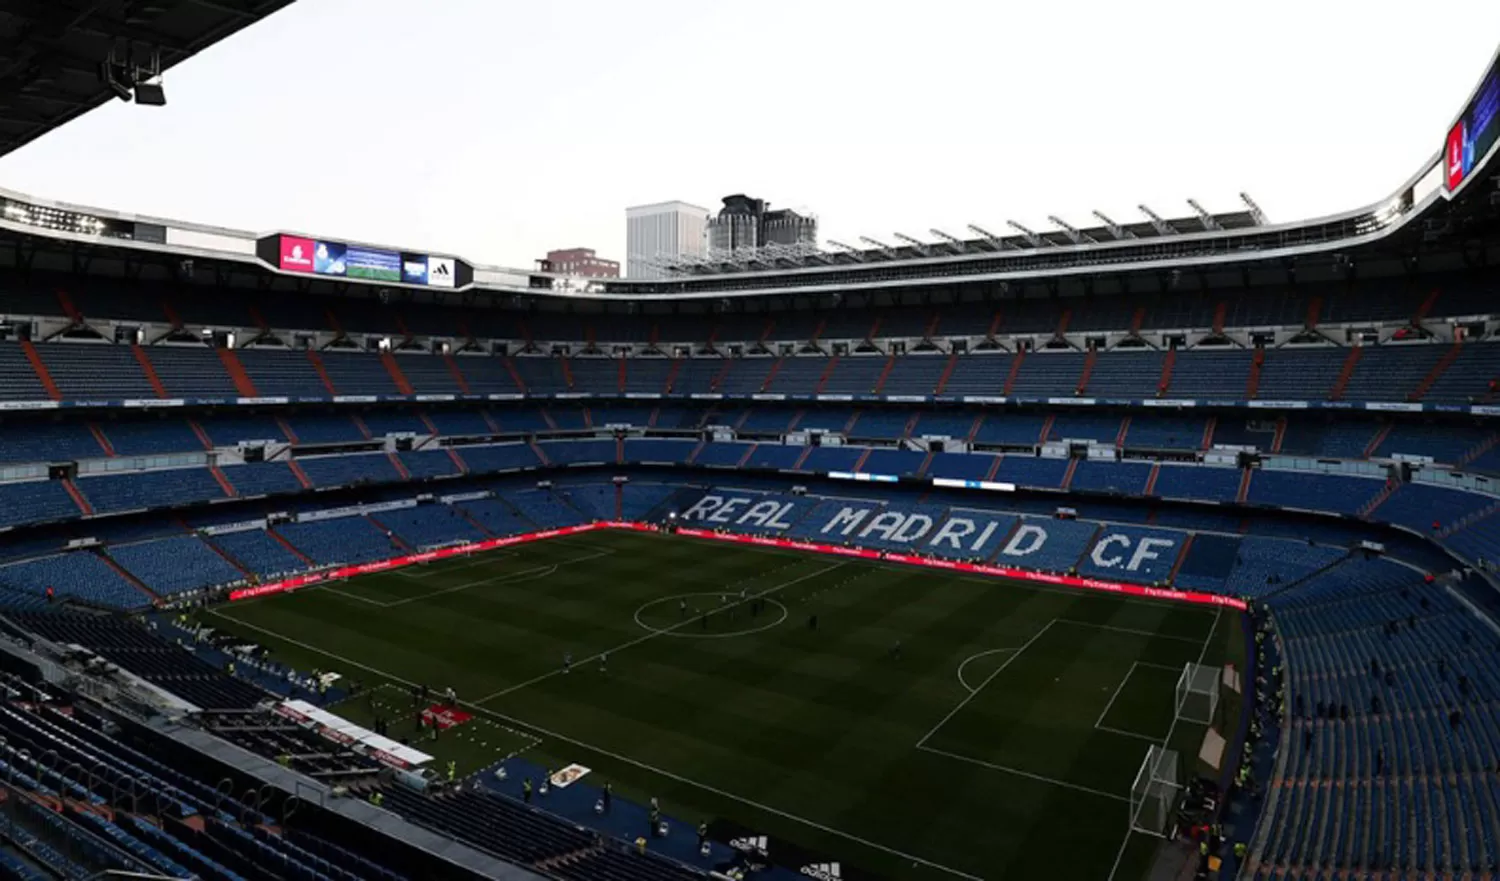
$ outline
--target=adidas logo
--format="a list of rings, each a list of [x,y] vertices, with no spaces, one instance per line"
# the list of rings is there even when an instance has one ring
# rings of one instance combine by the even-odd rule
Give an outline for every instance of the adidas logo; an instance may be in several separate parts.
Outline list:
[[[766,853],[768,845],[768,840],[766,836],[750,836],[731,839],[729,843],[732,848],[746,852],[755,852]]]
[[[824,881],[839,881],[841,874],[840,864],[836,862],[805,865],[800,870],[801,874]]]

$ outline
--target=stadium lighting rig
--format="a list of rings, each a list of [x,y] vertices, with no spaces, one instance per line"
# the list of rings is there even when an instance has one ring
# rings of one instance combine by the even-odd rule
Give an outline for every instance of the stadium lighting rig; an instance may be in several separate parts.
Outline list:
[[[124,60],[120,59],[116,51],[112,49],[105,61],[101,62],[99,69],[99,80],[109,88],[117,98],[127,103],[132,102],[144,106],[166,106],[166,98],[161,79],[161,63],[159,51],[152,51],[146,65],[136,64],[133,49],[127,50]]]
[[[1092,215],[1100,221],[1115,239],[1134,239],[1135,235],[1098,210],[1092,210]]]
[[[30,205],[12,201],[6,201],[0,215],[10,221],[49,230],[87,235],[100,235],[105,229],[104,221],[97,217],[67,210],[41,206]]]

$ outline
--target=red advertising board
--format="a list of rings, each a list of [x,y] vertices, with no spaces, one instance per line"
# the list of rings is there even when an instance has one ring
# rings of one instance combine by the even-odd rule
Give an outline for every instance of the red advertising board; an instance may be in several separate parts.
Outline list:
[[[1241,599],[1216,594],[1168,589],[983,564],[976,564],[890,552],[680,527],[675,534],[694,538],[795,550],[862,559],[886,561],[978,575],[996,576],[1015,580],[1115,593],[1131,596],[1244,610],[1247,606]],[[231,601],[283,592],[333,579],[345,578],[529,542],[571,535],[601,529],[620,529],[636,531],[653,531],[657,528],[650,524],[625,521],[602,521],[594,523],[496,539],[306,575],[230,592]]]
[[[279,268],[284,271],[306,273],[313,273],[316,244],[313,239],[286,235],[281,235],[280,240],[280,253]]]

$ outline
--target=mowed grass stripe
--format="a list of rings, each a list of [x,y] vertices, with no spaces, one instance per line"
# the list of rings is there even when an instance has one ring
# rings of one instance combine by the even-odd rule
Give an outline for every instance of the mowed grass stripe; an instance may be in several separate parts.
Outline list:
[[[453,686],[471,700],[546,676],[479,708],[546,732],[527,756],[544,763],[582,762],[628,797],[660,796],[668,812],[690,821],[720,815],[899,879],[946,877],[940,868],[912,866],[902,852],[978,877],[1101,878],[1108,873],[1125,827],[1125,805],[1009,775],[913,748],[921,736],[970,694],[956,680],[958,665],[977,652],[1022,645],[1057,617],[1163,634],[1167,640],[1057,623],[1067,636],[1042,657],[1054,666],[1017,677],[1002,673],[973,701],[988,713],[989,698],[1019,708],[1025,724],[1052,735],[1032,751],[995,749],[1008,730],[979,718],[939,732],[953,752],[1042,764],[1063,778],[1131,776],[1146,745],[1091,727],[1131,662],[1195,654],[1213,616],[1100,594],[1062,592],[855,560],[822,572],[838,560],[665,537],[611,532],[526,545],[493,566],[430,566],[419,580],[388,573],[390,598],[425,596],[386,610],[319,590],[226,609],[228,614],[308,644],[300,648],[250,633],[299,665],[339,669],[318,647],[404,679]],[[698,639],[649,634],[634,619],[643,603],[701,591],[703,606],[794,581],[773,594],[790,609],[785,623],[749,636],[727,636],[780,615],[773,604],[758,618],[714,614],[710,628],[728,638]],[[505,581],[508,575],[603,550],[614,556],[559,568],[544,579]],[[447,737],[427,751],[481,763],[488,752]],[[1094,749],[1094,737],[1110,737],[1131,747],[1099,758],[1097,771],[1079,755]],[[647,622],[659,628],[679,623],[675,601],[655,605]],[[1138,877],[1148,854],[1131,847],[1117,877]],[[1083,677],[1091,683],[1110,667],[1111,677],[1084,709]],[[1077,693],[1052,687],[1059,670],[1080,679]],[[582,660],[611,650],[608,676]],[[1057,715],[1057,735],[1044,724],[1058,702],[1077,706]],[[564,650],[573,652],[576,670],[556,676]],[[973,671],[986,676],[1009,657],[1001,655]],[[1124,698],[1116,721],[1128,721],[1136,701]],[[450,590],[490,574],[496,583]],[[356,592],[375,579],[360,579],[338,588]],[[816,633],[805,626],[811,613],[820,617]],[[899,638],[903,657],[888,657]]]

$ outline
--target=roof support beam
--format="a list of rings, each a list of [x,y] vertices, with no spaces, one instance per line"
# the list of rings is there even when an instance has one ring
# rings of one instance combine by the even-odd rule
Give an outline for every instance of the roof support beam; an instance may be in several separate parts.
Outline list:
[[[1050,243],[1033,231],[1019,223],[1013,220],[1006,220],[1007,225],[1022,235],[1033,247],[1040,248]]]
[[[966,245],[963,241],[952,235],[940,230],[934,228],[929,230],[930,234],[944,241],[951,249],[954,253],[958,254],[965,253],[967,249]]]
[[[1263,226],[1267,224],[1266,216],[1258,204],[1245,192],[1240,192],[1239,197],[1248,210],[1256,226]]]
[[[967,228],[995,246],[998,250],[1003,250],[1009,246],[1004,240],[983,228],[973,224],[967,224]]]
[[[877,240],[864,236],[860,236],[859,240],[864,243],[881,252],[890,259],[899,259],[899,256],[893,248]]]
[[[1100,221],[1115,239],[1130,239],[1135,238],[1134,234],[1120,225],[1098,210],[1093,210],[1092,215]]]
[[[1153,227],[1159,235],[1174,235],[1178,232],[1165,222],[1162,218],[1146,205],[1140,204],[1138,208],[1148,219],[1151,223]]]
[[[899,232],[892,233],[896,239],[911,247],[924,256],[931,256],[931,246],[912,237]]]
[[[1063,230],[1074,244],[1087,244],[1096,242],[1093,238],[1085,234],[1065,221],[1054,215],[1049,215],[1048,220],[1055,225]]]
[[[1207,211],[1197,202],[1193,198],[1186,199],[1188,205],[1192,208],[1206,231],[1221,231],[1223,227],[1212,214]]]

